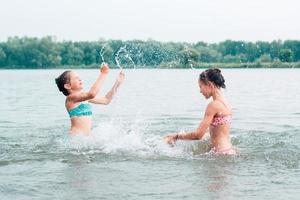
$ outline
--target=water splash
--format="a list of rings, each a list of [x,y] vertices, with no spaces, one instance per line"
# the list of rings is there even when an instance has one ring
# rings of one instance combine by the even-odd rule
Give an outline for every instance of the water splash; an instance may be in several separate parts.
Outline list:
[[[78,135],[71,137],[69,141],[65,141],[61,144],[71,153],[78,154],[90,154],[101,153],[115,155],[142,156],[143,157],[177,157],[194,158],[193,154],[197,151],[199,151],[198,145],[179,141],[176,146],[172,147],[164,142],[161,135],[155,135],[149,131],[147,123],[139,115],[133,122],[122,124],[123,121],[113,120],[102,122],[95,128],[90,136]]]
[[[192,70],[196,69],[194,68],[192,63],[190,63],[190,66]]]
[[[195,68],[193,66],[192,60],[189,58],[193,55],[192,54],[189,48],[191,48],[189,46],[185,44],[184,47],[184,51],[186,51],[188,55],[187,62],[188,62],[191,69],[194,70]]]
[[[119,49],[116,54],[115,59],[116,63],[120,70],[121,69],[122,71],[122,68],[120,64],[120,56],[122,55],[132,63],[134,67],[134,69],[136,68],[136,64],[135,63],[129,54],[126,48],[126,44],[125,46],[119,48]]]
[[[102,63],[105,63],[104,56],[104,50],[106,45],[103,45],[99,53],[101,57],[102,61]]]
[[[99,56],[100,56],[102,61],[101,64],[105,63],[104,55],[104,51],[106,46],[106,44],[105,44],[101,47],[100,52],[97,48],[96,51]]]
[[[121,68],[120,63],[119,54],[125,50],[126,46],[124,47],[119,48],[119,49],[116,54],[115,59],[115,61],[117,65],[119,68],[120,69],[122,70],[122,66]]]
[[[133,60],[129,55],[128,53],[124,56],[130,60],[134,67],[135,70],[136,68],[136,66]]]

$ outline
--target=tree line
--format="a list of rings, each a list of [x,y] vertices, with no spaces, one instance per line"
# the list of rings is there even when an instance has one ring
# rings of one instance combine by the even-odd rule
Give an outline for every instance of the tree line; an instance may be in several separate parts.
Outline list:
[[[91,68],[96,67],[100,63],[105,62],[116,68],[118,64],[126,68],[138,67],[157,68],[185,68],[206,66],[215,63],[220,63],[225,65],[232,64],[239,66],[246,63],[251,66],[262,67],[264,63],[296,63],[299,68],[300,54],[300,41],[296,40],[277,40],[270,42],[262,41],[252,42],[228,40],[217,43],[213,43],[199,42],[195,43],[175,42],[161,42],[153,40],[141,41],[143,40],[132,40],[128,41],[116,40],[102,40],[89,42],[85,41],[76,42],[70,41],[58,41],[53,37],[48,36],[43,38],[25,37],[10,37],[4,42],[0,42],[0,68],[49,68],[66,67]]]

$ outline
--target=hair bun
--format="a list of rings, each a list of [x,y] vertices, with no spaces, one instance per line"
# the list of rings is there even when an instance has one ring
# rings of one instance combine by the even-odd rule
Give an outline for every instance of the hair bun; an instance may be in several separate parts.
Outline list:
[[[221,71],[219,68],[217,68],[212,69],[217,73],[219,73],[220,75]]]
[[[206,70],[200,74],[199,79],[200,80],[205,81],[203,82],[207,84],[209,80],[210,81],[212,82],[219,88],[226,88],[225,81],[225,80],[222,74],[221,75],[221,70],[218,68],[211,68]]]

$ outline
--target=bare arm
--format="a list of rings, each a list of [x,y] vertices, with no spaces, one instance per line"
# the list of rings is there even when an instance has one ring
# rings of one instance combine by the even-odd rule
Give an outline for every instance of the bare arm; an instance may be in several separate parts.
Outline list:
[[[199,126],[196,130],[190,132],[182,133],[178,134],[177,139],[186,140],[200,140],[204,136],[205,132],[209,126],[211,122],[210,116],[206,115],[205,115],[204,119],[201,122]]]
[[[204,118],[199,125],[199,126],[196,130],[189,132],[181,133],[177,133],[169,135],[168,135],[165,137],[164,138],[166,142],[171,144],[175,142],[175,141],[179,139],[184,140],[201,140],[204,135],[207,128],[208,128],[212,121],[215,114],[215,110],[212,104],[209,104],[207,108],[205,113]]]
[[[102,104],[106,105],[110,103],[113,97],[117,91],[119,87],[123,81],[125,77],[125,74],[122,72],[120,72],[119,76],[116,81],[115,83],[109,92],[103,97],[96,97],[92,99],[89,100],[89,102],[97,104]]]
[[[106,76],[108,74],[109,70],[109,68],[107,64],[103,64],[101,68],[101,72],[96,81],[93,85],[88,92],[84,92],[71,95],[68,97],[70,101],[77,102],[79,102],[89,100],[95,98],[101,87],[102,86]]]

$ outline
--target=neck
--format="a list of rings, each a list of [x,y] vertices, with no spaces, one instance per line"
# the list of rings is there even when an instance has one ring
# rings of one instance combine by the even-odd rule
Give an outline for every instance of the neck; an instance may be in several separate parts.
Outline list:
[[[213,100],[216,100],[222,98],[222,93],[220,89],[216,88],[215,88],[212,95]]]
[[[69,93],[72,94],[80,93],[82,91],[80,90],[69,90]]]

